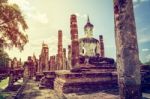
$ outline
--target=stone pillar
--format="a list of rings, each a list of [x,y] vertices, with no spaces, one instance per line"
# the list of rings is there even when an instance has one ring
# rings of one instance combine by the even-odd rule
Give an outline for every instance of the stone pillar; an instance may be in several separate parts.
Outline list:
[[[67,62],[66,55],[66,50],[67,49],[63,48],[63,70],[66,70],[67,68],[67,67],[66,60]]]
[[[100,49],[100,57],[105,57],[104,44],[103,40],[103,36],[101,34],[99,37]]]
[[[40,71],[40,64],[39,66],[40,62],[39,64],[40,59],[40,55],[39,54],[39,59],[37,61],[37,73],[41,72]]]
[[[50,71],[53,70],[52,63],[52,56],[50,56],[49,64],[50,68]]]
[[[28,75],[30,78],[34,76],[34,64],[31,56],[28,56],[27,62],[28,70]]]
[[[120,99],[141,99],[142,95],[140,85],[141,87],[141,79],[140,70],[138,49],[137,38],[135,22],[133,8],[133,4],[132,0],[114,0],[114,11],[115,29],[116,48],[117,58],[117,63],[118,77],[118,81],[120,92]]]
[[[40,81],[40,79],[44,76],[43,73],[43,66],[42,68],[43,64],[43,54],[40,54],[39,56],[39,60],[37,60],[37,68],[36,79],[34,80],[39,81]]]
[[[55,63],[55,70],[58,70],[58,54],[56,54]]]
[[[18,64],[17,62],[18,65],[18,68],[22,68],[22,66],[21,57],[18,62],[17,60]]]
[[[37,72],[37,60],[35,55],[33,53],[32,60],[33,60],[35,73]]]
[[[37,69],[36,73],[39,73],[40,72],[39,67],[39,60],[37,58]]]
[[[38,73],[42,73],[42,64],[41,59],[41,55],[39,55],[38,68]]]
[[[42,48],[40,56],[40,65],[42,69],[42,73],[44,71],[48,71],[49,69],[49,62],[48,64],[49,56],[49,50],[48,45],[43,42],[42,47]]]
[[[13,63],[13,69],[18,68],[18,62],[16,57],[14,57],[13,60],[12,65]]]
[[[45,58],[44,56],[45,60],[44,58],[45,63],[44,61],[45,65],[45,71],[48,71],[49,70],[49,66],[48,62],[49,58],[49,50],[48,52],[49,48],[47,47],[45,48],[44,49],[44,54]]]
[[[53,56],[52,60],[53,58],[52,62],[53,66],[53,70],[57,70],[57,66],[56,62],[57,64],[56,60],[56,56]]]
[[[67,69],[72,69],[71,62],[71,45],[68,45],[68,58],[67,65]]]
[[[58,32],[58,69],[61,70],[62,70],[63,64],[63,53],[62,50],[63,52],[62,43],[62,31],[60,29]]]
[[[50,59],[50,70],[57,70],[55,59],[55,56],[51,56]]]
[[[71,31],[70,30],[71,36],[71,51],[72,55],[71,64],[73,68],[77,65],[79,64],[79,48],[78,33],[77,20],[76,15],[71,15],[70,21],[70,25]]]
[[[8,64],[9,69],[12,69],[12,60],[10,60],[9,59]]]

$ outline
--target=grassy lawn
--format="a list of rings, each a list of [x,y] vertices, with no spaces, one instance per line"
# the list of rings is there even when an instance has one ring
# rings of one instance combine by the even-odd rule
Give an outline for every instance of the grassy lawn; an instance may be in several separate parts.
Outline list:
[[[9,79],[9,77],[7,77],[7,78],[1,81],[0,84],[0,90],[2,90],[6,87],[7,87]],[[9,96],[9,94],[5,93],[1,93],[0,91],[0,99],[7,99],[5,98]]]
[[[0,84],[0,89],[4,89],[8,84],[9,78],[8,76],[7,78],[1,81]],[[1,99],[1,98],[0,97],[0,99]]]
[[[8,95],[10,94],[0,94],[0,99],[6,99],[6,97],[10,96]]]

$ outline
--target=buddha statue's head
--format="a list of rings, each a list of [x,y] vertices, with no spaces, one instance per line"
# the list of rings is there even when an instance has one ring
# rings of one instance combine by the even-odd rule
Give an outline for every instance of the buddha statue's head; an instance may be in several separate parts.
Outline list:
[[[90,21],[89,16],[88,16],[86,25],[84,26],[85,36],[88,37],[92,37],[93,35],[93,26],[94,28],[93,24],[90,23]]]

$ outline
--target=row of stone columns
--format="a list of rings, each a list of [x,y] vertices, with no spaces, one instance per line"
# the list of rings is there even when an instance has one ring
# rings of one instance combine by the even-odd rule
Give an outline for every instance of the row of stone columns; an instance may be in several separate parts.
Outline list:
[[[71,39],[71,45],[68,46],[68,59],[67,61],[66,54],[66,50],[67,49],[63,48],[62,41],[62,35],[63,37],[62,32],[60,29],[58,32],[58,52],[56,60],[57,68],[59,70],[67,69],[71,69],[71,68],[76,66],[79,62],[79,48],[78,33],[77,20],[76,15],[71,15],[70,22],[70,27],[71,31],[70,29]]]
[[[9,68],[13,69],[22,68],[22,63],[20,58],[19,62],[15,56],[13,59],[14,60],[9,60],[8,65]]]
[[[66,50],[67,49],[63,48],[62,40],[63,36],[62,30],[59,30],[58,33],[58,49],[57,54],[55,58],[55,65],[54,62],[54,57],[50,57],[50,61],[48,65],[48,47],[47,45],[43,43],[42,48],[41,54],[39,58],[39,66],[40,66],[38,71],[41,72],[42,72],[44,67],[45,71],[48,70],[61,70],[74,68],[75,66],[79,64],[79,47],[78,32],[77,19],[76,15],[71,15],[70,20],[70,27],[71,41],[71,45],[68,46],[68,59],[67,61],[66,54]],[[98,37],[101,39],[99,39],[100,45],[100,56],[103,57],[104,57],[104,47],[103,38],[102,36]],[[49,65],[51,66],[48,66]]]

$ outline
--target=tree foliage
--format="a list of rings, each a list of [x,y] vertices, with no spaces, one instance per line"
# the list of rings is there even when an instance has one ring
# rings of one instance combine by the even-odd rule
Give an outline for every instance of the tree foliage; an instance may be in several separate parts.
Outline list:
[[[149,65],[150,65],[150,60],[144,64]]]
[[[8,63],[10,59],[7,53],[1,48],[0,49],[0,68],[4,68],[8,66]]]
[[[12,48],[14,46],[20,49],[21,50],[23,50],[24,45],[28,42],[28,36],[24,34],[25,31],[28,27],[26,23],[26,21],[25,21],[20,9],[19,9],[18,5],[14,4],[10,4],[6,1],[8,0],[0,0],[0,42],[1,46],[8,48]]]

